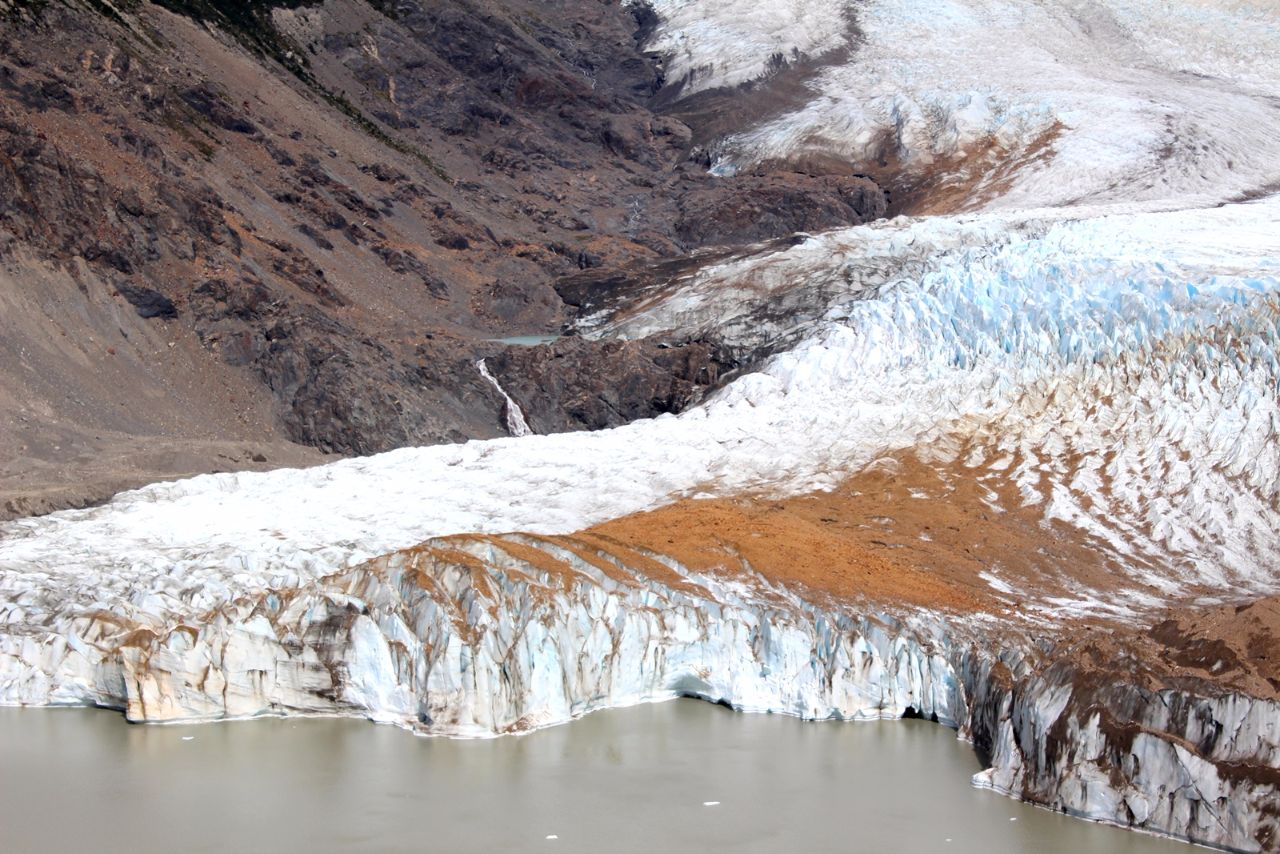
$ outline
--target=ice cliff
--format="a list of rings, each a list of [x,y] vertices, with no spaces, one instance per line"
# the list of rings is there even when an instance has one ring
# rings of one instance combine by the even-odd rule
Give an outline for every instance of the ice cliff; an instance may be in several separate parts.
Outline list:
[[[60,627],[58,639],[11,632],[0,640],[0,678],[10,702],[120,707],[134,721],[188,721],[292,713],[357,715],[431,734],[482,736],[516,732],[566,721],[594,710],[683,695],[810,719],[869,719],[916,714],[958,727],[990,764],[979,783],[1078,815],[1244,850],[1266,848],[1275,835],[1276,705],[1238,695],[1204,697],[1170,689],[1150,695],[1106,674],[1086,674],[991,620],[917,611],[906,616],[808,600],[759,576],[694,572],[672,560],[574,537],[446,537],[295,587],[239,597],[195,618],[165,625],[128,621],[108,612],[83,613]]]

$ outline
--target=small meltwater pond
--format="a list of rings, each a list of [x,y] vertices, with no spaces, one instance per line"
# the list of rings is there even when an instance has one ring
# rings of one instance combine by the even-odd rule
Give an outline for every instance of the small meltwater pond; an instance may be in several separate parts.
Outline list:
[[[970,776],[979,769],[971,749],[950,730],[929,722],[811,723],[776,716],[742,715],[706,703],[686,700],[593,714],[574,723],[518,737],[474,741],[421,738],[391,727],[339,719],[274,719],[194,726],[133,726],[111,712],[77,709],[0,709],[0,851],[21,852],[418,852],[1005,852],[1133,854],[1190,850],[1182,844],[1065,817],[971,787]]]
[[[565,336],[557,335],[521,335],[500,338],[490,339],[495,342],[506,345],[532,347],[553,342]]]

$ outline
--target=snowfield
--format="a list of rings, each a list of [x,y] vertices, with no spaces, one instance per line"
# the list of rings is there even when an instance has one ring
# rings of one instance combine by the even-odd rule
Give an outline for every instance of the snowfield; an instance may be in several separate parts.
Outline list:
[[[890,156],[910,173],[941,172],[968,190],[972,205],[1007,208],[1138,200],[1174,200],[1191,207],[1274,190],[1280,179],[1280,13],[1272,3],[1129,0],[1084,2],[979,0],[877,0],[865,3],[845,2],[842,14],[857,22],[852,51],[812,80],[810,102],[724,143],[716,169],[725,174],[767,159],[833,155],[860,163]],[[658,3],[677,12],[660,33],[659,45],[680,47],[674,76],[695,68],[700,89],[744,82],[742,45],[772,41],[815,56],[833,48],[837,27],[825,41],[808,35],[813,16],[836,17],[830,0],[796,0],[792,2],[753,4],[771,11],[746,16],[730,2],[696,4]],[[743,26],[764,27],[752,40],[737,40]]]

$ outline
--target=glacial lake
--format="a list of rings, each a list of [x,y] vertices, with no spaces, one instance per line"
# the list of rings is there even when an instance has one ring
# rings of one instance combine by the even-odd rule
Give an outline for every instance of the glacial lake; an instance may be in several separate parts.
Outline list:
[[[619,852],[1005,852],[1134,854],[1194,850],[1183,844],[1072,819],[971,787],[969,777],[979,769],[972,752],[951,730],[928,722],[808,723],[780,716],[744,715],[699,701],[683,700],[593,714],[571,724],[516,737],[466,741],[417,737],[392,727],[339,719],[273,719],[191,726],[127,725],[118,713],[79,709],[0,709],[0,847],[6,854],[85,851],[104,852]]]
[[[556,334],[548,335],[522,335],[490,339],[488,340],[506,345],[532,347],[550,343],[558,340],[564,336]]]

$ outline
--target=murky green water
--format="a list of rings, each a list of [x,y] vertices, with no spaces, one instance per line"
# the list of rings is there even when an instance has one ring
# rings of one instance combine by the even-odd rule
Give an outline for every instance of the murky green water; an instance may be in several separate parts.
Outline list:
[[[114,713],[86,710],[0,709],[0,851],[7,852],[363,852],[695,852],[1004,852],[1137,854],[1193,850],[1184,845],[1059,816],[970,787],[969,776],[979,768],[970,750],[948,729],[921,721],[813,724],[775,716],[743,715],[693,700],[594,714],[569,725],[522,736],[472,742],[418,738],[394,728],[343,720],[269,720],[196,726],[130,726]]]

